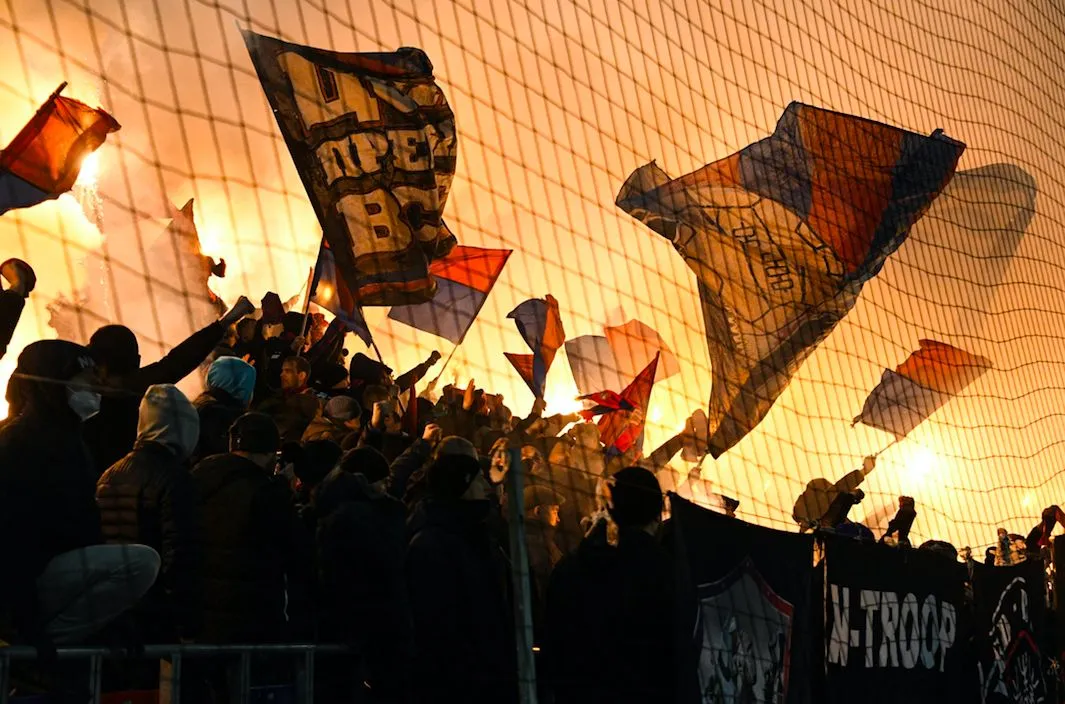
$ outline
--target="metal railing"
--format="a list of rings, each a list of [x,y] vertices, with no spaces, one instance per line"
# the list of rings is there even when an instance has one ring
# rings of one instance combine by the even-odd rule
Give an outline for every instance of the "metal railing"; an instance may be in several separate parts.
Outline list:
[[[249,704],[251,688],[251,657],[258,655],[290,655],[296,660],[295,684],[297,700],[300,704],[314,704],[314,668],[316,655],[333,655],[356,654],[351,648],[343,645],[292,644],[226,645],[188,644],[184,645],[149,645],[135,652],[118,648],[90,647],[73,647],[56,649],[60,660],[89,660],[88,690],[92,704],[101,702],[103,661],[136,659],[149,660],[167,660],[170,664],[169,682],[161,683],[161,701],[168,694],[170,704],[179,704],[181,700],[181,676],[183,660],[187,658],[211,658],[227,656],[238,657],[236,704]],[[0,704],[9,704],[11,685],[11,666],[13,661],[28,661],[37,659],[36,649],[23,646],[0,647]]]

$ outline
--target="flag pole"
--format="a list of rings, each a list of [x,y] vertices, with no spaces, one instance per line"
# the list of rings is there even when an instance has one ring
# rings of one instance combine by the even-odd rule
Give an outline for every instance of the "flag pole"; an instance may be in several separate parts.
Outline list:
[[[448,365],[454,356],[461,343],[461,341],[455,345],[449,354],[445,359],[436,377],[430,382],[429,387],[435,389],[437,383],[441,378]]]
[[[68,83],[67,81],[63,81],[55,90],[50,96],[47,102],[51,101],[58,97],[63,90],[67,87]]]
[[[302,320],[300,336],[305,338],[304,344],[306,344],[307,326],[309,315],[309,309],[313,292],[312,289],[315,269],[313,266],[309,268],[309,274],[306,287],[307,289],[306,297],[303,305],[302,316]],[[297,356],[303,356],[303,346],[297,352]]]

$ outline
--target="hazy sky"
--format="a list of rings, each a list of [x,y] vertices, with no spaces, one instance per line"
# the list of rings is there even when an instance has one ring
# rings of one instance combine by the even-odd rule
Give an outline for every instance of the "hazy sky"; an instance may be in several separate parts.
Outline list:
[[[694,278],[671,246],[612,205],[628,173],[652,159],[676,177],[766,136],[789,101],[798,100],[924,132],[939,128],[968,145],[960,169],[1007,162],[1029,174],[1038,189],[1035,216],[1009,262],[971,238],[1002,236],[1001,208],[967,219],[944,205],[866,287],[857,306],[800,371],[764,422],[745,441],[702,471],[718,490],[741,499],[741,517],[787,528],[794,499],[813,476],[839,477],[892,439],[880,431],[849,425],[884,369],[902,362],[924,336],[951,342],[993,359],[997,367],[885,455],[867,484],[869,513],[904,492],[917,498],[916,534],[976,546],[992,542],[998,524],[1023,534],[1065,489],[1063,295],[1062,77],[1065,19],[1047,2],[846,1],[650,2],[643,0],[434,0],[365,2],[273,0],[5,0],[0,12],[0,141],[7,141],[62,79],[70,80],[68,95],[101,104],[124,125],[100,152],[99,229],[70,198],[0,217],[2,255],[27,257],[42,282],[0,371],[6,378],[22,345],[50,333],[46,306],[55,296],[81,294],[94,316],[129,323],[146,342],[146,357],[184,337],[200,315],[199,302],[172,293],[172,271],[145,271],[170,203],[193,199],[205,252],[228,259],[229,275],[214,288],[226,300],[276,289],[284,300],[301,289],[321,234],[248,59],[236,25],[336,51],[374,51],[414,45],[427,51],[457,117],[460,166],[445,216],[465,244],[512,247],[517,251],[445,378],[472,376],[524,413],[532,399],[500,353],[526,351],[506,313],[527,296],[555,295],[570,338],[636,317],[658,330],[676,353],[682,372],[654,390],[651,443],[662,440],[709,397],[709,367]],[[398,369],[449,343],[389,322],[382,308],[367,316],[389,361]],[[548,377],[548,397],[555,409],[567,409],[575,389],[563,354]]]

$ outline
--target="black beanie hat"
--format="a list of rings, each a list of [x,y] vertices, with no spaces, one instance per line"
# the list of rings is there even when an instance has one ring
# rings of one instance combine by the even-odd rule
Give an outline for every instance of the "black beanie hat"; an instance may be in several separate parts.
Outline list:
[[[338,444],[328,440],[318,440],[304,443],[302,455],[295,463],[294,472],[303,484],[312,486],[321,482],[324,478],[336,465],[341,456],[342,452]]]
[[[241,416],[234,422],[229,431],[230,452],[241,451],[251,453],[270,453],[279,451],[281,443],[280,436],[276,424],[272,418],[266,414],[255,412],[250,412]]]
[[[619,527],[640,527],[660,518],[663,508],[663,499],[660,486],[654,474],[641,467],[634,466],[620,470],[614,475],[611,489],[612,505],[609,512]]]
[[[111,373],[124,374],[135,370],[139,364],[139,346],[136,336],[128,327],[121,325],[107,325],[100,328],[92,335],[88,346],[97,364],[106,366]]]
[[[368,483],[375,483],[389,476],[389,463],[383,454],[375,448],[367,446],[349,450],[342,457],[339,464],[341,470],[349,474],[360,474],[364,476]]]
[[[311,385],[315,388],[322,391],[327,391],[332,389],[338,384],[342,382],[348,378],[348,371],[346,367],[340,364],[332,363],[328,363],[315,368],[312,374]]]
[[[477,452],[469,441],[456,435],[442,439],[436,450],[436,458],[427,472],[428,488],[431,495],[440,499],[458,499],[466,492],[476,475],[482,471]]]

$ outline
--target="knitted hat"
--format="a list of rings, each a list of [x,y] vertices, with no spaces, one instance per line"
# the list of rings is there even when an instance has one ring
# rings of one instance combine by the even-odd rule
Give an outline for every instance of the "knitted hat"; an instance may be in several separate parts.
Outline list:
[[[481,472],[481,467],[476,450],[467,439],[456,436],[449,436],[441,441],[437,448],[434,461],[427,474],[429,492],[436,498],[449,499],[457,499],[464,494],[477,474]]]
[[[239,417],[230,428],[229,433],[230,450],[234,452],[241,451],[251,453],[270,453],[278,451],[281,445],[279,432],[273,419],[266,414],[255,412],[250,412]]]
[[[362,415],[362,409],[358,402],[352,397],[344,395],[338,395],[330,399],[324,406],[324,414],[327,418],[342,423],[353,419],[358,418]]]
[[[382,453],[371,447],[365,446],[347,451],[340,460],[339,467],[346,473],[363,475],[369,483],[375,483],[389,476],[389,463]]]

